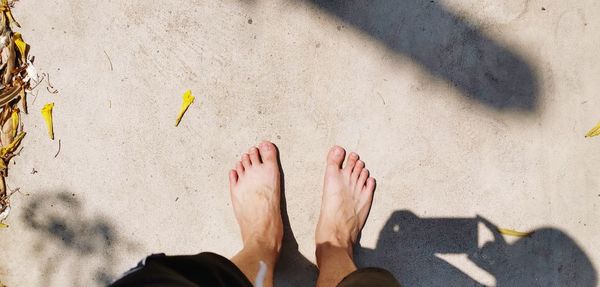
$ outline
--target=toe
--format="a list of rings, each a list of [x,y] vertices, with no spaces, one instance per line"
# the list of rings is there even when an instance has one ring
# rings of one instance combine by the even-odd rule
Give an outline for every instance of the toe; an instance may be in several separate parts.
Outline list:
[[[345,151],[344,149],[338,146],[333,146],[330,150],[327,157],[327,164],[330,166],[334,166],[338,168],[341,168],[344,159]]]
[[[230,170],[229,175],[229,179],[230,187],[232,187],[236,184],[238,179],[238,175],[236,171],[237,170]]]
[[[247,169],[251,167],[251,165],[250,158],[248,154],[244,154],[241,161],[244,168],[245,169]]]
[[[248,154],[249,152],[250,161],[252,165],[260,164],[261,163],[260,158],[260,156],[257,148],[256,147],[252,147],[249,151]]]
[[[355,165],[353,170],[352,171],[352,176],[351,174],[352,181],[356,182],[358,179],[362,171],[365,166],[365,164],[363,161],[359,160],[358,160]]]
[[[359,222],[361,222],[360,226],[361,230],[367,218],[372,204],[374,192],[376,184],[375,179],[371,177],[367,179],[366,185],[364,186],[359,198],[358,207]]]
[[[374,191],[376,183],[374,178],[370,177],[369,177],[367,181],[367,183],[365,187],[365,191],[368,193],[372,194]]]
[[[344,171],[345,170],[350,174],[355,166],[359,158],[358,154],[351,152],[348,156],[348,158],[344,167]]]
[[[238,175],[238,179],[239,177],[239,176],[243,175],[244,171],[244,169],[243,165],[241,161],[238,161],[236,165],[235,169]]]
[[[274,144],[268,141],[264,141],[259,144],[259,148],[260,158],[261,158],[263,163],[277,164],[277,150]]]
[[[356,186],[359,191],[362,190],[366,183],[369,176],[369,172],[368,169],[364,168],[360,173]]]

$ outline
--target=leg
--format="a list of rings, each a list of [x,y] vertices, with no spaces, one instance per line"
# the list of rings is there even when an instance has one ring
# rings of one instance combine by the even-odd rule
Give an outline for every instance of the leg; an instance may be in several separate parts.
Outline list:
[[[252,287],[253,285],[241,271],[229,260],[217,254],[205,252],[200,254],[179,256],[167,256],[163,254],[155,254],[147,257],[127,272],[118,280],[111,284],[110,287],[153,286],[169,286],[192,287],[204,286],[225,287]]]
[[[229,179],[230,183],[230,189],[235,216],[240,226],[243,248],[231,260],[246,276],[250,281],[254,283],[261,267],[261,260],[266,266],[266,272],[263,286],[273,286],[273,272],[280,252],[283,233],[283,227],[280,208],[280,177],[277,159],[277,150],[271,142],[262,142],[258,148],[254,147],[250,149],[248,153],[243,155],[241,161],[237,163],[235,170],[230,171]]]
[[[346,163],[342,166],[346,152],[341,147],[335,146],[328,152],[320,216],[316,231],[316,259],[320,271],[316,286],[323,287],[336,286],[343,278],[357,269],[353,261],[352,250],[358,235],[366,221],[372,201],[375,184],[375,180],[369,177],[369,173],[364,164],[355,153],[350,153]]]
[[[283,228],[280,207],[280,181],[279,166],[277,160],[277,150],[271,142],[263,142],[258,147],[251,148],[248,153],[243,155],[241,161],[237,163],[236,168],[230,172],[229,177],[233,209],[237,220],[240,225],[243,247],[230,261],[218,255],[209,253],[187,256],[174,256],[154,255],[147,258],[136,267],[125,274],[122,278],[115,282],[110,286],[144,286],[152,284],[163,284],[161,286],[250,286],[255,282],[255,286],[273,287],[273,274],[282,244]],[[259,273],[262,280],[256,280]],[[262,268],[265,272],[258,272]]]

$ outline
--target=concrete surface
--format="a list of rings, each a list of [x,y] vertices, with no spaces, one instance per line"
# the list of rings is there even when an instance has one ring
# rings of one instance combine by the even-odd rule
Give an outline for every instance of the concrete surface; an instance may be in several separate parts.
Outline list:
[[[231,257],[241,246],[229,201],[227,173],[241,153],[264,138],[279,145],[285,176],[287,211],[294,238],[288,232],[278,280],[279,286],[309,286],[315,277],[313,231],[317,219],[325,152],[334,143],[360,153],[378,182],[376,198],[357,255],[360,265],[376,265],[388,268],[407,286],[597,286],[600,263],[600,139],[584,139],[583,134],[600,120],[600,37],[600,2],[592,0],[427,1],[415,0],[333,1],[318,0],[130,1],[20,0],[14,11],[40,71],[49,73],[51,84],[60,91],[52,96],[43,84],[29,100],[31,113],[25,119],[26,136],[22,153],[10,167],[9,188],[21,190],[13,195],[9,229],[0,230],[0,281],[8,286],[85,286],[106,284],[149,253],[185,254],[211,250]],[[55,141],[49,141],[39,110],[49,101],[55,101]],[[197,97],[178,128],[173,127],[183,92],[190,88]],[[491,231],[494,226],[536,232],[531,238],[504,238]]]

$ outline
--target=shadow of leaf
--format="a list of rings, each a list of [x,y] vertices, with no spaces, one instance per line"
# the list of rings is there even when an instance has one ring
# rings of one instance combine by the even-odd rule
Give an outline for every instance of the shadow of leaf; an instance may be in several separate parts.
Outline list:
[[[48,261],[42,264],[43,268],[42,277],[40,281],[44,282],[43,286],[51,286],[52,279],[57,275],[56,270],[70,270],[70,279],[74,285],[79,285],[83,282],[94,282],[98,285],[108,285],[116,275],[113,269],[117,252],[121,252],[132,244],[120,237],[111,223],[107,218],[100,216],[86,216],[83,204],[79,199],[75,198],[75,194],[64,191],[35,193],[28,202],[22,215],[22,221],[38,234],[37,252],[48,252]]]

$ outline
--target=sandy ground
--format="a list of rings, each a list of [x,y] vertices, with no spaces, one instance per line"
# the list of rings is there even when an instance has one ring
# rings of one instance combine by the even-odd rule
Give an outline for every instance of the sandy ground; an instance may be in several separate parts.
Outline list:
[[[51,94],[43,84],[29,100],[31,113],[23,120],[28,133],[21,153],[10,166],[9,188],[15,189],[8,229],[0,230],[0,281],[8,286],[86,286],[106,284],[150,253],[184,254],[211,251],[231,257],[241,246],[229,201],[227,173],[241,153],[264,138],[278,144],[283,164],[290,227],[277,279],[278,286],[309,286],[315,280],[313,231],[317,220],[325,153],[335,143],[359,153],[378,182],[375,201],[357,253],[359,265],[388,267],[405,286],[597,286],[600,263],[600,139],[586,139],[582,136],[600,120],[600,2],[592,0],[429,1],[413,0],[340,1],[311,0],[135,1],[20,0],[14,11],[40,71],[47,73],[58,94]],[[48,102],[54,102],[56,140],[49,141],[39,109]],[[184,90],[191,88],[196,98],[179,127],[173,127]],[[530,238],[504,237],[495,232],[496,227],[535,232]]]

